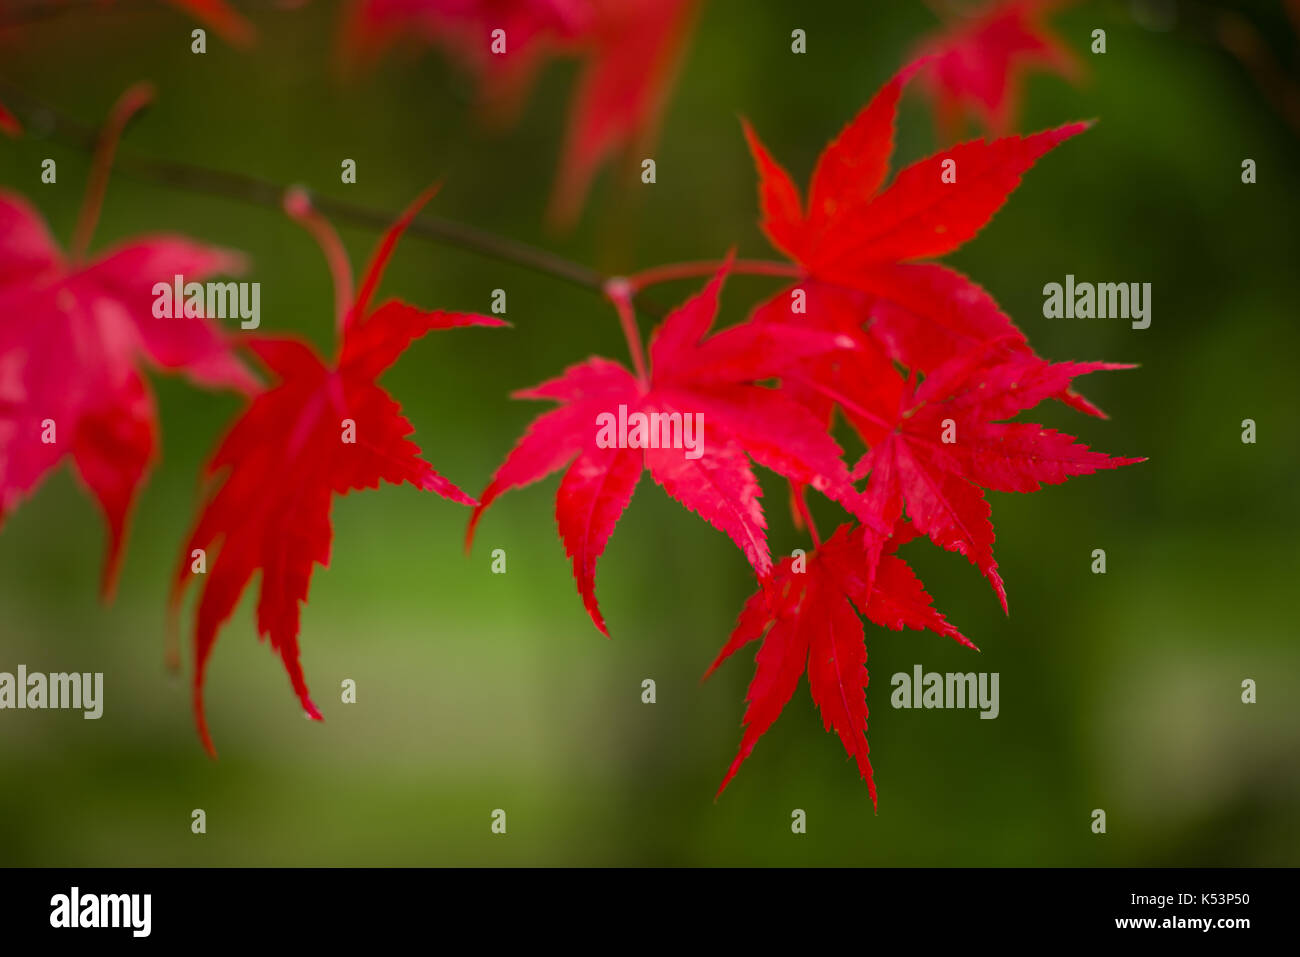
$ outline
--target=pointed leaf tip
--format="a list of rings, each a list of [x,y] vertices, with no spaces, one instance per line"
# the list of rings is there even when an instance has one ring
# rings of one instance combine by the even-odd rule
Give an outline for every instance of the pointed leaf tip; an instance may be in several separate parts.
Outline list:
[[[360,288],[357,293],[353,310],[356,315],[363,315],[378,286],[388,262],[399,240],[421,210],[441,189],[441,181],[436,181],[424,189],[407,207],[381,239],[368,266]]]

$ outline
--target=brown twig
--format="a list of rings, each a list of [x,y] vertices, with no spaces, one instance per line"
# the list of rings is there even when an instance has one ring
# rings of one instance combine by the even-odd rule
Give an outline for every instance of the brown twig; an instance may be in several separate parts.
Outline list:
[[[610,276],[542,249],[457,222],[424,214],[411,223],[408,234],[469,251],[556,278],[602,294]],[[235,199],[262,208],[281,209],[287,187],[257,177],[182,163],[148,158],[120,150],[113,167],[131,177],[184,190]],[[16,110],[26,115],[28,132],[85,152],[94,153],[99,132],[58,111],[1,79],[2,98]],[[313,206],[335,221],[381,231],[390,228],[395,214],[339,199],[313,195]],[[638,296],[640,306],[652,314],[662,314],[663,310]]]

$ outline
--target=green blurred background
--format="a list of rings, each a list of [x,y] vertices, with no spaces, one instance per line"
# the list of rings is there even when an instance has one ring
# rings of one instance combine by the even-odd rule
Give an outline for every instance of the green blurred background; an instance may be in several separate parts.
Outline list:
[[[186,678],[163,668],[166,584],[195,509],[197,472],[240,403],[155,374],[165,456],[141,495],[115,605],[97,602],[103,523],[66,468],[58,470],[0,533],[0,670],[104,671],[105,717],[94,723],[73,712],[0,712],[0,863],[53,865],[828,864],[1232,865],[1300,863],[1300,745],[1295,606],[1297,562],[1297,136],[1211,31],[1215,7],[1119,2],[1076,5],[1052,19],[1090,73],[1077,89],[1055,76],[1030,77],[1020,129],[1097,116],[1099,125],[1042,160],[987,229],[949,261],[987,287],[1046,357],[1135,361],[1141,369],[1093,377],[1084,390],[1114,417],[1104,422],[1047,406],[1034,417],[1113,454],[1150,456],[1148,463],[1025,496],[991,494],[1010,618],[966,560],[919,542],[905,551],[943,611],[983,648],[981,656],[932,635],[868,627],[870,740],[880,798],[878,815],[836,738],[825,733],[804,684],[719,802],[712,796],[736,749],[753,654],[741,653],[704,686],[698,682],[753,584],[735,547],[644,478],[600,565],[598,590],[614,639],[596,634],[579,601],[552,519],[556,478],[505,497],[485,518],[471,558],[460,547],[469,511],[413,489],[388,487],[335,500],[333,564],[316,572],[302,622],[305,673],[327,721],[305,722],[278,661],[255,637],[251,591],[218,642],[206,689],[219,762],[207,759],[193,729]],[[706,2],[655,148],[659,183],[643,188],[626,166],[605,168],[575,232],[553,236],[542,225],[577,65],[552,61],[514,128],[491,131],[475,120],[472,82],[437,52],[389,57],[376,69],[345,80],[335,66],[339,4],[321,1],[302,9],[253,12],[262,41],[244,53],[211,36],[205,57],[189,53],[189,21],[171,8],[129,3],[34,23],[0,45],[0,76],[92,124],[131,81],[155,80],[161,97],[127,135],[124,151],[252,174],[395,212],[433,178],[447,181],[432,210],[614,272],[685,259],[772,254],[755,225],[754,176],[736,117],[744,113],[801,183],[824,144],[939,21],[925,3]],[[437,469],[476,493],[539,407],[507,396],[593,353],[626,358],[614,313],[589,291],[413,237],[400,246],[383,289],[419,304],[486,311],[492,288],[507,289],[512,330],[439,332],[414,345],[385,379]],[[275,212],[115,176],[93,248],[145,231],[176,230],[250,254],[262,292],[263,330],[297,332],[331,348],[331,284],[321,255],[304,231]],[[66,244],[81,198],[88,158],[36,135],[0,144],[0,182],[35,201]],[[889,677],[920,662],[927,670],[1000,672],[1001,716],[889,708]],[[1152,282],[1153,325],[1042,319],[1042,286],[1069,272],[1081,280]],[[927,105],[914,91],[904,99],[895,167],[937,148]],[[1297,43],[1277,3],[1242,4],[1294,76]],[[763,473],[774,553],[809,544],[789,523],[782,483]],[[723,322],[738,321],[774,283],[735,278],[725,292]],[[342,234],[358,268],[378,236],[344,227]],[[58,159],[58,186],[38,183],[43,157]],[[1092,28],[1107,29],[1109,53],[1087,53]],[[788,52],[793,27],[808,31],[808,55]],[[1107,549],[1108,575],[1090,574],[1091,549]],[[339,183],[341,158],[357,160],[358,184]],[[489,833],[492,809],[508,811],[508,835]],[[507,550],[508,574],[490,574],[491,549]],[[339,703],[342,679],[357,680],[358,704]],[[1244,157],[1258,161],[1258,185],[1240,183]],[[791,809],[807,810],[807,835],[790,833]],[[1258,681],[1258,704],[1240,703],[1242,679]],[[191,809],[207,811],[207,835],[190,833]],[[1106,809],[1108,833],[1091,833],[1091,809]],[[1245,417],[1258,422],[1258,444],[1239,441]],[[640,703],[644,678],[657,681],[657,704]],[[656,291],[668,303],[691,291],[682,284]],[[824,528],[839,520],[833,507],[817,503]]]

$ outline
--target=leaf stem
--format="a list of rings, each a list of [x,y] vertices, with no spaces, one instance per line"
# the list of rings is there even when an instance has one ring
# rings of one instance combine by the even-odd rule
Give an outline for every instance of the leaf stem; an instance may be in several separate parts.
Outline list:
[[[806,486],[802,485],[796,486],[791,484],[790,490],[793,503],[797,514],[808,530],[815,549],[820,549],[822,542],[806,497]]]
[[[607,281],[604,286],[604,294],[614,306],[619,317],[639,383],[644,388],[648,388],[649,380],[641,339],[635,316],[632,287],[625,278],[615,277]]]
[[[69,249],[70,259],[79,261],[87,250],[99,217],[116,149],[126,125],[142,109],[150,104],[154,97],[154,88],[145,82],[129,87],[116,101],[101,131],[94,141],[91,171]]]
[[[354,285],[350,261],[339,237],[327,218],[317,211],[306,191],[299,188],[290,188],[285,194],[283,206],[289,217],[304,227],[316,240],[320,246],[328,265],[334,283],[336,314],[336,331],[341,336],[345,330],[347,317],[353,305]]]

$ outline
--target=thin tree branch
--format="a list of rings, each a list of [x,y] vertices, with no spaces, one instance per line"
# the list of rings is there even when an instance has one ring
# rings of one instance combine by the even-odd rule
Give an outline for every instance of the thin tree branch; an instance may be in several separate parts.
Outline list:
[[[490,258],[513,264],[602,294],[609,277],[596,270],[536,247],[444,218],[422,215],[413,221],[407,233],[436,242],[476,252]],[[235,199],[253,205],[280,210],[287,187],[257,177],[176,162],[146,158],[120,150],[113,168],[131,177],[184,190]],[[98,139],[97,130],[71,118],[1,79],[5,102],[26,115],[28,132],[92,154]],[[335,198],[312,195],[314,207],[335,221],[381,231],[390,228],[395,215]],[[662,314],[660,309],[652,307],[647,311]],[[651,305],[641,296],[643,308]]]

